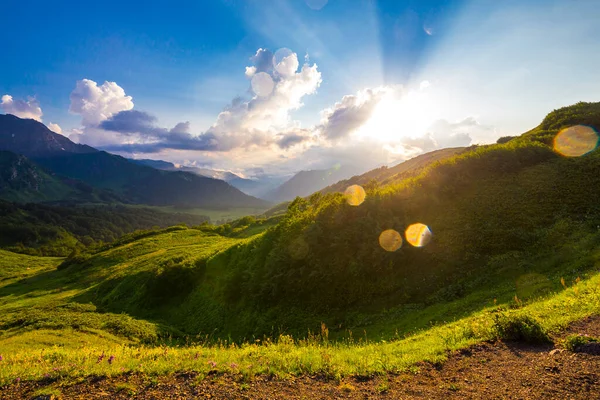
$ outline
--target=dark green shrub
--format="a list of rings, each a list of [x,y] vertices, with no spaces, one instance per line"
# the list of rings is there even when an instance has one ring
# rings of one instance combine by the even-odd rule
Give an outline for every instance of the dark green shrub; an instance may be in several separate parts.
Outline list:
[[[551,339],[538,322],[530,316],[525,315],[507,314],[499,314],[494,317],[494,329],[498,339],[517,341],[521,341],[529,343],[551,343]]]

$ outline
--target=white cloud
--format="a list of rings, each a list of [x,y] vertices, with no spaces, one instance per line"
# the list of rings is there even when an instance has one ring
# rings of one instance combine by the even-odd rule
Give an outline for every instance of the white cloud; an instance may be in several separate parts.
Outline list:
[[[253,75],[251,81],[251,85],[252,89],[257,96],[262,97],[266,97],[270,96],[273,90],[275,83],[270,75],[264,72],[260,72]]]
[[[273,65],[276,72],[280,75],[285,77],[293,75],[297,71],[299,66],[299,62],[296,54],[290,50],[286,48],[282,48],[275,53],[273,57]]]
[[[209,131],[224,137],[231,136],[263,135],[267,138],[273,138],[280,132],[299,127],[299,122],[291,120],[290,112],[303,106],[302,100],[304,96],[315,93],[322,80],[316,64],[310,65],[306,63],[298,70],[299,63],[296,53],[292,53],[283,58],[278,64],[281,73],[275,69],[273,54],[268,50],[260,48],[251,59],[254,65],[246,68],[246,76],[252,79],[252,88],[256,96],[248,100],[236,98],[231,105],[218,115],[215,122]]]
[[[47,127],[52,131],[59,134],[62,134],[62,128],[57,124],[49,122],[51,123],[47,124]]]
[[[335,141],[349,136],[358,129],[367,123],[370,119],[376,106],[381,102],[383,98],[393,92],[395,88],[387,87],[377,87],[379,88],[361,90],[355,95],[347,95],[342,98],[340,102],[335,103],[332,107],[324,109],[321,113],[321,122],[320,129],[321,133],[326,139]]]
[[[245,74],[245,76],[249,79],[251,79],[256,73],[256,67],[252,66],[248,66],[250,67],[246,67]]]
[[[155,117],[145,112],[134,110],[132,98],[125,95],[125,91],[115,83],[106,82],[99,88],[95,82],[88,80],[77,81],[77,86],[71,95],[71,111],[82,115],[83,134],[74,133],[73,137],[90,144],[121,153],[161,153],[167,150],[204,152],[204,156],[211,152],[228,152],[227,156],[235,157],[251,148],[262,147],[262,159],[269,158],[264,154],[285,152],[303,147],[312,140],[312,132],[300,128],[300,122],[292,120],[290,113],[303,106],[302,100],[304,96],[314,93],[321,83],[321,75],[316,66],[305,63],[300,70],[297,55],[289,50],[276,53],[261,48],[250,59],[253,65],[246,67],[245,74],[251,81],[252,97],[237,97],[219,114],[211,127],[203,133],[194,135],[190,131],[189,123],[181,123],[171,130],[159,126]]]
[[[77,81],[75,89],[71,92],[70,97],[71,102],[69,111],[82,116],[82,125],[85,127],[92,127],[96,126],[113,115],[121,111],[130,110],[135,106],[131,96],[127,96],[122,88],[117,83],[105,81],[102,85],[98,86],[96,82],[88,79]]]
[[[38,101],[35,97],[28,97],[27,100],[19,100],[21,99],[14,100],[12,96],[6,94],[1,97],[0,102],[0,109],[8,114],[12,114],[18,117],[33,119],[41,122],[43,114],[42,110]]]

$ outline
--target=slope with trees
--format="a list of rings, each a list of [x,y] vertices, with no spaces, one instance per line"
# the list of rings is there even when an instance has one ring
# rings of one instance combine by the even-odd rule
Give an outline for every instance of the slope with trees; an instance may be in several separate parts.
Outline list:
[[[6,150],[27,157],[61,179],[74,179],[102,190],[111,190],[125,202],[164,206],[168,205],[216,208],[248,207],[267,208],[270,203],[245,194],[223,181],[196,175],[191,173],[163,171],[149,167],[135,164],[122,157],[94,149],[88,146],[76,144],[64,136],[54,133],[37,121],[21,119],[11,115],[0,115],[0,150]]]

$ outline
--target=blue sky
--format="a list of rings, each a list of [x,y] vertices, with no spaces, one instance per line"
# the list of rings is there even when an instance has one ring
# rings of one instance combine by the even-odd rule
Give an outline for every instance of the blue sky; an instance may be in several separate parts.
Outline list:
[[[412,1],[330,0],[245,0],[121,2],[35,1],[3,4],[3,60],[0,64],[0,95],[11,95],[11,102],[4,101],[4,112],[22,113],[58,125],[65,136],[129,156],[166,159],[180,163],[202,165],[245,173],[262,168],[277,173],[356,162],[365,168],[396,161],[439,147],[491,142],[501,135],[518,134],[536,125],[549,110],[581,100],[600,101],[600,78],[597,25],[600,14],[595,0]],[[272,96],[262,97],[252,91],[252,74],[244,74],[258,50],[287,48],[297,55],[298,69],[282,75],[273,66],[268,72],[275,83]],[[81,108],[95,101],[104,102],[90,106],[104,111],[94,116]],[[78,80],[87,82],[73,95]],[[97,88],[104,98],[93,97]]]

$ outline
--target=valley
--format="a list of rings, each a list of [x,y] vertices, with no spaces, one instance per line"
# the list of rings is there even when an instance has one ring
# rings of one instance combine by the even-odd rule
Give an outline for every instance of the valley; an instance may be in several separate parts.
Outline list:
[[[506,390],[527,396],[542,388],[532,374],[550,370],[561,376],[543,396],[568,393],[578,399],[598,394],[597,355],[577,352],[598,342],[597,317],[600,313],[600,205],[600,153],[596,128],[600,126],[600,103],[579,103],[550,112],[536,128],[502,143],[442,151],[388,168],[376,170],[254,215],[212,214],[211,221],[222,215],[229,222],[217,225],[198,215],[161,213],[160,222],[188,218],[188,223],[163,228],[148,226],[162,207],[124,206],[118,211],[138,210],[145,229],[131,227],[106,240],[86,244],[82,235],[63,227],[70,251],[43,253],[38,242],[4,245],[0,255],[0,388],[14,396],[42,391],[76,394],[90,387],[120,396],[133,395],[148,396],[172,389],[186,395],[227,393],[228,397],[285,395],[300,397],[318,390],[331,396],[383,396],[387,393],[411,393],[415,396],[474,395],[488,375],[525,373],[524,378],[492,379],[489,393],[501,397]],[[32,221],[36,207],[6,203],[14,221]],[[383,231],[395,232],[399,239],[391,250],[380,237]],[[363,197],[341,192],[342,186],[363,184]],[[572,392],[564,379],[588,378]],[[417,223],[425,227],[415,238],[410,227]]]

